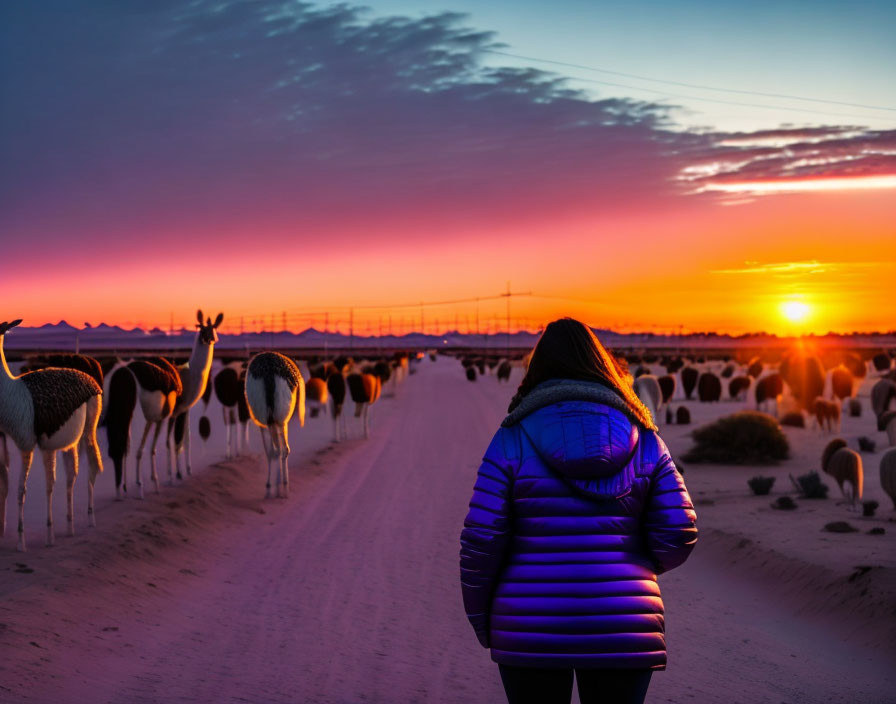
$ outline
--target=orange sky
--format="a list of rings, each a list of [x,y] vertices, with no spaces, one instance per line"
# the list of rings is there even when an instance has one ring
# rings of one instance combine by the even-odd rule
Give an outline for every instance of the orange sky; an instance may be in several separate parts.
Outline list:
[[[324,326],[323,310],[330,309],[330,325],[347,330],[348,306],[387,305],[493,295],[503,290],[509,279],[516,291],[530,291],[538,297],[514,298],[512,310],[519,326],[535,327],[559,315],[575,315],[596,326],[628,330],[711,330],[734,333],[763,330],[779,333],[894,329],[891,301],[896,293],[896,210],[890,193],[853,192],[760,197],[751,203],[731,206],[685,200],[680,211],[612,218],[580,216],[571,221],[535,222],[503,231],[407,234],[407,244],[379,252],[376,244],[346,250],[320,251],[301,240],[275,246],[210,252],[205,241],[189,256],[166,260],[131,244],[133,254],[88,274],[55,265],[46,277],[36,263],[5,274],[0,291],[8,306],[6,317],[24,317],[31,326],[63,318],[76,325],[84,322],[167,327],[172,314],[176,324],[189,324],[196,306],[224,311],[227,328],[233,330],[242,315],[246,328],[275,312],[279,329],[282,311],[289,311],[288,327]],[[374,332],[391,314],[395,331],[419,327],[419,309],[356,310],[356,332]],[[427,307],[423,315],[429,331],[474,324],[475,304]],[[808,302],[812,313],[803,326],[793,326],[780,316],[779,303],[795,298]],[[504,326],[504,301],[480,302],[481,329],[488,324]],[[263,232],[246,237],[264,242]]]

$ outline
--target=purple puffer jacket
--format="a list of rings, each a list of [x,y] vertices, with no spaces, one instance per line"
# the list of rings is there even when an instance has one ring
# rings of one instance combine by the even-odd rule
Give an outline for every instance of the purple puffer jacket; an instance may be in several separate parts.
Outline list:
[[[665,669],[664,609],[655,575],[683,564],[697,541],[696,515],[682,479],[659,435],[638,425],[620,396],[598,383],[557,380],[538,385],[504,421],[483,458],[461,538],[460,566],[465,611],[483,646],[491,648],[492,659],[501,664],[534,667],[635,668]]]

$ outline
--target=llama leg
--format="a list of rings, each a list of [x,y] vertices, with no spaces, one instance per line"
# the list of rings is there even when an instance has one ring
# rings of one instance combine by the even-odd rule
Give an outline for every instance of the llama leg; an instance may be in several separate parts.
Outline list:
[[[173,447],[173,428],[174,424],[173,417],[169,416],[167,426],[165,446],[166,452],[168,481],[167,479],[166,485],[173,486],[174,480],[172,457]],[[161,422],[158,426],[161,427]]]
[[[365,439],[369,439],[369,411],[370,407],[369,404],[365,404],[363,410],[363,427],[364,435]]]
[[[46,544],[48,547],[54,544],[52,500],[56,476],[56,450],[44,450],[42,453],[45,472],[46,484],[47,516],[47,539]],[[73,449],[77,453],[77,446]]]
[[[6,436],[0,433],[0,537],[5,536],[6,520],[6,508],[9,486],[9,462],[6,444]]]
[[[282,467],[282,476],[283,494],[284,498],[288,498],[289,494],[289,482],[288,459],[290,452],[290,448],[288,442],[288,424],[284,423],[281,428],[280,456],[280,460]]]
[[[158,439],[162,429],[162,422],[160,419],[155,425],[155,430],[151,441],[150,450],[151,481],[153,481],[157,495],[160,493],[160,485],[156,463],[156,447]],[[169,465],[169,473],[170,471],[170,463]]]
[[[26,489],[27,477],[30,470],[33,458],[33,451],[22,452],[22,462],[18,493],[18,539],[17,550],[21,552],[26,552],[26,547],[24,524],[24,505],[26,493]]]
[[[78,451],[77,449],[63,453],[63,461],[65,466],[66,476],[66,516],[69,536],[74,536],[74,522],[73,489],[78,472]]]
[[[228,413],[227,408],[222,406],[222,415],[225,432],[225,459],[231,459],[231,427],[228,421]]]
[[[249,421],[244,422],[242,425],[243,441],[242,450],[245,454],[249,454],[250,450],[250,446]]]
[[[265,498],[271,498],[271,484],[272,462],[272,443],[267,434],[264,428],[259,428],[263,447],[267,461],[268,468]]]
[[[101,401],[97,398],[95,403],[88,404],[88,416],[82,436],[82,443],[85,448],[89,468],[88,481],[88,527],[96,527],[96,517],[94,499],[94,491],[96,478],[103,468],[100,450],[96,438],[96,433],[101,407]],[[77,456],[76,454],[75,472],[77,473]]]
[[[191,457],[191,445],[190,422],[190,418],[189,411],[185,411],[185,422],[183,446],[185,457],[185,467],[187,476],[192,476]]]
[[[138,498],[143,500],[144,496],[143,485],[141,471],[141,461],[143,452],[152,423],[148,421],[146,421],[141,440],[136,453],[135,479],[137,490]]]
[[[275,463],[276,467],[276,498],[282,498],[282,484],[283,480],[282,473],[282,464],[280,460],[281,456],[281,441],[279,427],[273,424],[268,427],[271,439],[272,446],[271,461]]]

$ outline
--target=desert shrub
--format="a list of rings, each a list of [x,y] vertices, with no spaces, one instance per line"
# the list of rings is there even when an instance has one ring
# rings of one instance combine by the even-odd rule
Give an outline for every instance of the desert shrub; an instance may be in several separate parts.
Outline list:
[[[870,453],[874,453],[876,449],[876,442],[872,439],[865,436],[861,436],[857,439],[859,450],[862,452]]]
[[[775,481],[775,477],[756,476],[748,480],[748,484],[754,495],[767,495],[770,491]]]
[[[879,505],[877,501],[874,500],[862,501],[863,512],[862,516],[869,517],[874,516],[875,512]]]
[[[675,419],[676,424],[685,425],[690,424],[691,420],[691,416],[690,412],[688,408],[684,406],[679,406],[676,411]]]
[[[733,376],[736,369],[733,364],[727,364],[721,372],[721,377],[724,378],[729,379]]]
[[[789,443],[776,419],[766,414],[753,411],[743,411],[719,419],[695,430],[692,434],[695,444],[683,458],[688,462],[708,462],[724,464],[772,464],[789,457]]]
[[[827,498],[829,488],[821,479],[820,475],[817,472],[813,471],[795,478],[791,475],[791,480],[796,488],[800,491],[802,497],[808,499],[822,499]]]
[[[783,426],[805,428],[805,418],[803,414],[799,412],[790,412],[783,415],[780,420],[780,424]]]
[[[774,509],[785,510],[792,510],[797,508],[797,505],[790,496],[781,496],[770,506]]]

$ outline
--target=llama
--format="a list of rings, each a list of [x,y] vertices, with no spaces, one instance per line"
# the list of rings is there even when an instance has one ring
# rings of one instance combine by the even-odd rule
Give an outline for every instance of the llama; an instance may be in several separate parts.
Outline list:
[[[179,394],[174,408],[169,419],[166,445],[169,450],[169,455],[173,451],[177,479],[182,479],[181,466],[181,456],[184,455],[186,475],[192,476],[191,447],[191,438],[189,418],[189,411],[202,397],[207,386],[214,353],[214,346],[218,340],[217,331],[223,320],[223,313],[219,313],[213,323],[209,316],[204,324],[202,310],[197,310],[197,332],[188,362],[177,369],[181,379],[183,391]],[[171,443],[171,435],[175,422],[184,414],[182,442]],[[169,482],[172,482],[171,467],[169,463]]]
[[[891,447],[896,446],[896,410],[886,410],[877,418],[877,426],[879,431],[887,432],[888,442]]]
[[[102,388],[104,380],[104,373],[99,361],[90,356],[72,353],[43,355],[30,359],[26,365],[21,368],[20,373],[39,370],[51,367],[56,368],[74,369],[85,373],[92,377]]]
[[[681,369],[680,375],[683,389],[686,399],[690,400],[697,383],[699,373],[697,369],[690,366],[688,366]]]
[[[658,411],[662,402],[663,397],[660,385],[656,376],[649,374],[643,374],[635,379],[633,383],[633,388],[635,393],[648,409],[652,417],[658,422],[659,420]]]
[[[675,393],[676,387],[676,378],[672,375],[668,374],[659,377],[658,381],[662,394],[661,406],[668,407]]]
[[[322,408],[326,408],[328,403],[328,389],[326,381],[320,378],[312,376],[305,385],[306,391],[306,400],[309,412],[311,418],[317,418]]]
[[[853,509],[857,502],[862,499],[863,489],[863,468],[861,456],[855,451],[847,447],[845,442],[840,437],[831,441],[825,449],[822,458],[822,468],[825,473],[833,477],[837,482],[843,496]],[[849,484],[849,491],[844,490],[844,483]]]
[[[891,401],[896,397],[896,383],[889,379],[879,379],[872,387],[870,395],[872,409],[875,415],[879,417],[886,411],[889,410]]]
[[[840,432],[841,424],[841,405],[836,401],[829,401],[819,397],[815,399],[813,411],[814,423],[820,429],[824,432]]]
[[[114,465],[115,477],[116,499],[121,500],[122,489],[127,494],[126,468],[125,464],[130,442],[130,428],[137,401],[137,386],[133,373],[125,367],[119,367],[112,373],[109,383],[109,401],[106,411],[106,420],[107,452]]]
[[[716,402],[721,399],[722,391],[722,386],[721,381],[718,376],[710,372],[705,372],[699,376],[698,385],[698,397],[701,402]]]
[[[149,357],[131,361],[126,367],[134,376],[138,389],[137,397],[145,423],[144,428],[136,454],[135,475],[137,490],[137,498],[144,499],[142,475],[142,457],[150,431],[155,429],[150,443],[150,459],[151,477],[157,494],[160,488],[156,462],[156,446],[164,421],[168,419],[175,406],[177,397],[182,393],[182,384],[179,374],[171,363],[160,357]],[[119,407],[110,388],[110,406],[114,403]]]
[[[236,413],[236,409],[239,397],[243,392],[240,376],[236,369],[231,366],[225,366],[215,376],[213,382],[215,395],[222,407],[222,414],[225,432],[225,459],[230,459],[238,454],[238,431]]]
[[[512,366],[509,360],[503,360],[500,364],[497,369],[497,378],[499,382],[504,381],[509,382],[512,370]]]
[[[256,355],[250,360],[245,381],[245,394],[252,421],[259,427],[268,462],[268,474],[266,488],[266,499],[271,497],[271,474],[274,461],[278,462],[276,496],[288,499],[289,478],[288,471],[288,458],[290,450],[288,442],[288,423],[294,412],[298,416],[300,427],[304,427],[305,413],[305,387],[299,368],[290,358],[275,352],[263,352]]]
[[[22,461],[18,493],[18,551],[25,551],[24,508],[27,478],[32,463],[35,446],[42,452],[46,479],[47,515],[47,545],[54,545],[52,498],[56,475],[56,452],[62,449],[67,478],[67,519],[69,535],[74,535],[73,488],[78,469],[78,442],[85,436],[90,472],[88,482],[88,524],[95,527],[94,488],[96,477],[103,469],[96,433],[102,405],[102,389],[91,376],[77,370],[49,368],[26,373],[17,377],[12,375],[6,361],[3,345],[5,333],[23,322],[19,320],[0,323],[0,432],[9,436],[21,453]],[[0,481],[0,536],[5,533],[7,495],[8,491],[8,456],[4,437]]]
[[[777,373],[772,373],[756,381],[754,391],[757,410],[762,410],[768,404],[772,404],[772,415],[778,417],[778,410],[779,400],[784,390],[784,383],[781,375]]]
[[[880,374],[885,374],[891,369],[892,361],[889,355],[885,353],[879,353],[874,355],[871,361],[875,371]]]
[[[842,401],[854,395],[854,379],[852,374],[842,365],[835,368],[830,372],[831,392],[832,398]]]
[[[735,376],[730,381],[728,385],[729,395],[732,400],[745,401],[747,400],[747,394],[751,385],[751,377],[747,376]]]
[[[896,448],[891,448],[885,452],[881,458],[880,465],[880,480],[882,488],[892,501],[896,510]]]
[[[381,390],[381,382],[377,376],[365,373],[361,374],[353,373],[348,376],[346,380],[351,398],[356,405],[354,417],[362,419],[364,437],[369,439],[369,426],[370,406],[378,400]]]
[[[345,417],[342,412],[346,394],[346,383],[344,374],[334,367],[332,373],[326,378],[327,389],[332,400],[331,406],[334,432],[334,441],[338,442],[341,438],[346,436]]]

